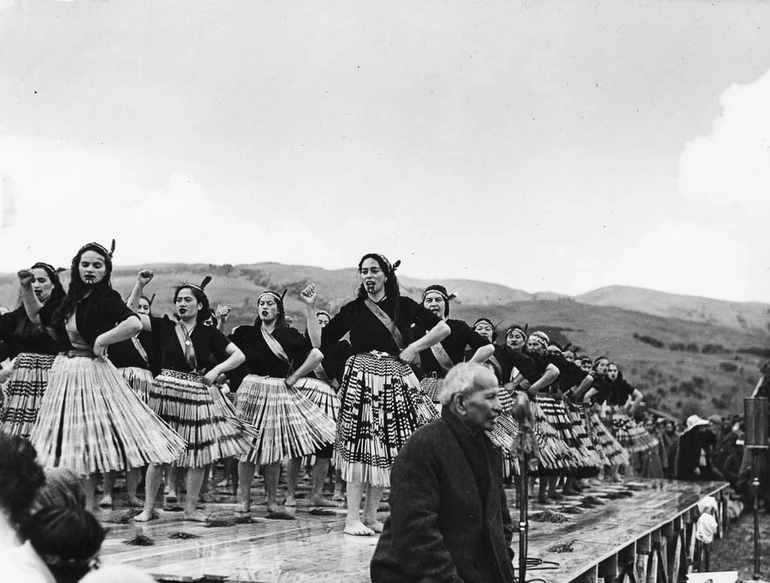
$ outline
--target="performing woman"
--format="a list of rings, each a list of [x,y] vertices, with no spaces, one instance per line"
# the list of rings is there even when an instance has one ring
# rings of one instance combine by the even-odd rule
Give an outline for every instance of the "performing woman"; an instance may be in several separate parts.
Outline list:
[[[422,379],[421,383],[426,392],[434,402],[438,402],[438,396],[443,379],[451,368],[464,360],[465,352],[467,346],[472,352],[469,362],[484,363],[495,353],[495,347],[488,339],[473,331],[467,323],[461,320],[448,318],[450,311],[450,301],[457,296],[449,294],[444,286],[436,284],[427,287],[422,296],[422,305],[446,323],[450,329],[450,335],[426,350],[420,351],[420,360],[422,371],[426,376]],[[415,339],[422,337],[426,333],[425,329],[415,327]]]
[[[345,305],[323,330],[323,347],[332,345],[349,331],[353,354],[347,361],[340,393],[342,406],[338,422],[334,453],[335,462],[347,484],[347,516],[344,532],[353,535],[371,535],[383,529],[376,515],[383,489],[390,485],[390,469],[400,448],[416,428],[438,417],[436,409],[422,390],[418,379],[409,364],[421,350],[428,349],[449,335],[450,327],[437,316],[412,300],[401,296],[394,266],[381,254],[370,253],[363,256],[357,267],[361,281],[357,299]],[[429,331],[420,340],[411,341],[411,324],[416,324]],[[367,496],[362,519],[359,515],[359,509],[364,490]]]
[[[108,351],[108,358],[116,366],[132,389],[143,401],[147,403],[155,374],[161,372],[157,368],[157,356],[151,332],[143,330],[138,335],[124,341],[113,344]],[[152,299],[142,294],[141,290],[152,280],[152,271],[141,271],[137,277],[137,282],[125,304],[141,316],[150,316]],[[129,468],[126,472],[127,505],[134,507],[143,507],[143,502],[135,496],[142,474],[142,468]],[[111,472],[104,475],[104,493],[99,505],[103,507],[112,507],[116,472]]]
[[[580,477],[598,473],[602,463],[601,458],[589,438],[584,424],[578,419],[571,418],[563,399],[561,387],[558,381],[563,379],[566,387],[579,383],[577,391],[582,393],[590,383],[592,379],[571,363],[567,362],[559,355],[546,353],[550,340],[544,332],[538,331],[529,335],[527,342],[527,353],[537,362],[539,371],[552,367],[559,371],[559,376],[547,385],[538,388],[537,402],[549,423],[559,432],[561,438],[569,447],[574,459],[575,467],[561,473],[569,478]],[[548,476],[548,480],[541,480],[541,486],[538,498],[540,502],[547,502],[549,498],[558,500],[564,496],[556,491],[559,474]],[[567,479],[567,493],[572,493],[573,479]],[[543,487],[545,481],[548,485],[547,490]]]
[[[657,440],[647,433],[645,429],[637,424],[631,416],[642,399],[642,394],[623,379],[616,365],[613,365],[613,372],[610,376],[610,361],[604,356],[595,359],[594,366],[595,387],[588,391],[586,399],[593,400],[600,405],[601,415],[606,426],[624,449],[630,455],[640,453],[649,448],[657,446]],[[620,460],[612,466],[612,479],[617,482],[622,480],[620,475],[627,460]]]
[[[207,521],[206,515],[196,509],[206,465],[229,456],[240,455],[248,451],[256,431],[240,421],[230,403],[215,384],[220,374],[230,371],[244,362],[244,354],[215,327],[202,325],[210,314],[209,301],[204,290],[211,278],[207,276],[200,286],[186,283],[177,286],[173,297],[176,319],[141,316],[144,329],[152,331],[159,353],[161,372],[155,379],[150,394],[149,405],[159,416],[167,421],[187,442],[187,448],[173,461],[178,467],[187,468],[184,519],[201,522]],[[134,520],[144,522],[155,518],[153,509],[164,469],[156,462],[147,469],[144,509]],[[152,279],[151,271],[145,270],[146,280]],[[136,283],[143,289],[143,280],[139,278]]]
[[[15,310],[0,317],[0,341],[5,343],[8,355],[13,361],[6,387],[6,398],[0,413],[0,432],[28,439],[36,420],[39,408],[47,386],[51,367],[57,354],[63,349],[62,343],[55,340],[51,333],[42,325],[40,315],[47,321],[66,295],[55,269],[47,263],[37,263],[28,270],[23,270],[18,273],[21,290],[21,305]]]
[[[43,467],[66,467],[84,476],[88,510],[93,509],[94,487],[93,475],[98,472],[118,471],[154,463],[168,463],[177,458],[185,446],[184,440],[156,415],[138,398],[105,355],[109,346],[138,334],[142,326],[138,316],[127,307],[110,283],[112,268],[112,252],[97,243],[88,243],[79,250],[72,261],[70,285],[67,295],[52,317],[52,324],[59,338],[68,341],[70,350],[57,356],[51,371],[49,382],[30,440],[37,450]]]
[[[242,456],[238,465],[239,483],[239,504],[236,512],[250,513],[251,496],[250,491],[256,465],[265,466],[268,518],[281,518],[292,516],[281,511],[276,498],[282,460],[288,459],[286,507],[296,506],[295,494],[302,456],[316,455],[310,504],[314,506],[333,505],[322,498],[321,491],[332,453],[335,431],[333,412],[339,408],[339,401],[333,389],[323,381],[306,378],[323,359],[320,349],[321,328],[315,313],[315,287],[311,284],[299,294],[305,304],[308,337],[286,324],[283,296],[273,291],[265,291],[257,298],[258,314],[253,326],[239,326],[229,338],[245,353],[246,363],[235,373],[242,377],[236,395],[236,408],[240,419],[259,428],[259,436],[250,451]],[[323,403],[328,404],[327,412],[320,407]]]

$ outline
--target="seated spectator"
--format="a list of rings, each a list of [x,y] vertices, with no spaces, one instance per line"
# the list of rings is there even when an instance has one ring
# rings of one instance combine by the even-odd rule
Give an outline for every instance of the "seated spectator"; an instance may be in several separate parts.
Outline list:
[[[81,508],[62,506],[46,506],[37,511],[29,521],[26,530],[33,547],[46,564],[58,583],[77,583],[98,564],[98,556],[105,536],[105,532],[99,521],[89,512]]]
[[[36,453],[34,447],[26,440],[0,433],[0,560],[2,580],[15,583],[54,583],[54,579],[49,570],[26,539],[25,533],[30,517],[30,511],[34,498],[44,479],[43,469],[36,463]]]

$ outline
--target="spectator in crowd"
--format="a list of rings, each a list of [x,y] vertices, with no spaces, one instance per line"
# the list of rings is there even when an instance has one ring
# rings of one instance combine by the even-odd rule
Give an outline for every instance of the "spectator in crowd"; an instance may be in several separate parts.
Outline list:
[[[37,462],[35,450],[27,440],[19,437],[0,433],[0,563],[3,581],[31,583],[54,583],[54,579],[50,572],[28,541],[26,534],[30,517],[30,510],[37,492],[44,482],[44,472]]]

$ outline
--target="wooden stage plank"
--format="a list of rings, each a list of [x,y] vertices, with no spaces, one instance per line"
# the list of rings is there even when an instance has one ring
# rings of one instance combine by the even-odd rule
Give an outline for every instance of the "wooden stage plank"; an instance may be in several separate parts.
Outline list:
[[[271,583],[276,582],[338,582],[361,583],[369,581],[369,565],[378,537],[352,537],[343,534],[344,508],[335,508],[332,516],[311,516],[305,500],[299,500],[295,521],[266,520],[264,505],[254,505],[253,523],[214,527],[182,521],[180,512],[161,512],[161,519],[145,524],[113,524],[108,521],[121,515],[120,511],[97,514],[111,528],[103,549],[103,562],[128,563],[143,569],[162,581],[227,581]],[[533,569],[527,573],[527,579],[540,578],[549,583],[568,583],[583,573],[595,574],[600,563],[624,550],[632,558],[644,545],[637,549],[634,542],[654,533],[696,505],[700,499],[725,487],[722,483],[689,483],[658,480],[640,481],[624,484],[598,486],[578,497],[568,497],[560,505],[531,505],[530,516],[545,509],[557,511],[578,507],[582,514],[564,514],[568,521],[560,523],[530,521],[529,558],[542,560],[548,569]],[[234,496],[217,491],[219,502],[208,505],[207,510],[223,517],[233,517]],[[124,543],[139,531],[155,540],[154,546],[132,546]],[[587,494],[605,503],[592,508],[579,508]],[[555,545],[571,545],[571,552],[554,552]],[[178,539],[169,536],[180,532],[201,538]],[[519,510],[512,506],[511,511],[516,524]],[[518,537],[515,533],[513,546],[518,555]],[[629,491],[632,497],[612,498]],[[513,505],[513,491],[508,491],[509,501]]]

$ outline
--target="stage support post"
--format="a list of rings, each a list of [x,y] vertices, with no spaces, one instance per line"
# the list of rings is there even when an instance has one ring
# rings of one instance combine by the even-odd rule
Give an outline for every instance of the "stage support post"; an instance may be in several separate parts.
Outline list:
[[[759,471],[760,453],[767,455],[768,445],[768,398],[754,396],[744,399],[746,428],[745,445],[751,452],[752,480],[754,515],[754,569],[753,580],[760,580],[761,560],[759,522],[759,494],[760,482]]]

